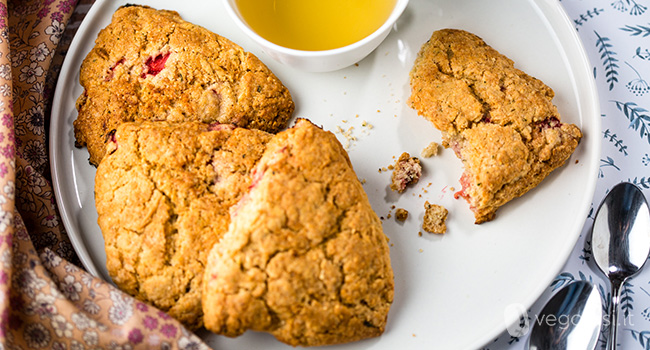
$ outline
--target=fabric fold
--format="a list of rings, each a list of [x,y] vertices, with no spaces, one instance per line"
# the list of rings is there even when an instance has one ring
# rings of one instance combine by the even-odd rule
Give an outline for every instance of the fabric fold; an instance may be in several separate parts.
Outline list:
[[[209,349],[203,341],[165,313],[125,294],[111,284],[89,274],[83,269],[60,219],[54,196],[48,154],[48,132],[52,99],[61,64],[76,28],[65,30],[72,16],[84,16],[73,13],[79,1],[81,10],[88,10],[93,0],[46,0],[14,1],[0,0],[0,209],[0,344],[1,349]]]

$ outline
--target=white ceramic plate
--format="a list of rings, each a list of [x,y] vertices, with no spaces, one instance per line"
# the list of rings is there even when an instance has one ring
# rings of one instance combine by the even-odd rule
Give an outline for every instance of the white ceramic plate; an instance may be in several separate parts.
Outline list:
[[[458,0],[412,1],[385,42],[373,53],[357,65],[331,73],[305,73],[276,63],[239,31],[217,0],[205,0],[182,3],[171,0],[141,1],[156,8],[175,9],[186,19],[227,37],[254,53],[272,69],[291,91],[297,107],[295,117],[306,117],[332,131],[350,131],[336,134],[343,144],[347,144],[352,162],[376,212],[383,217],[384,229],[390,240],[396,291],[385,334],[378,338],[330,348],[343,349],[363,348],[384,349],[409,348],[476,349],[489,342],[506,329],[505,311],[510,304],[532,305],[564,265],[581,231],[592,199],[598,167],[600,122],[598,102],[589,64],[573,27],[556,0],[506,0],[500,1]],[[492,46],[515,61],[517,67],[542,80],[556,91],[555,101],[565,121],[578,124],[586,135],[572,158],[535,189],[500,209],[494,221],[476,226],[466,203],[453,198],[452,187],[460,188],[461,163],[450,150],[443,150],[439,156],[422,160],[426,172],[418,184],[399,196],[389,190],[390,172],[378,169],[388,166],[404,151],[417,155],[431,141],[440,141],[440,133],[405,104],[409,95],[408,74],[417,51],[434,30],[446,27],[460,28],[476,33]],[[102,237],[96,222],[93,191],[95,169],[89,165],[86,149],[75,149],[72,122],[76,119],[75,100],[83,92],[78,80],[80,63],[93,45],[99,30],[108,24],[114,11],[128,1],[97,1],[84,20],[68,52],[56,90],[52,113],[50,150],[55,191],[62,218],[78,254],[88,271],[108,281]],[[201,334],[211,346],[221,349],[263,348],[290,349],[266,334],[249,332],[235,340],[208,334]],[[419,235],[426,200],[449,208],[448,233],[441,236]],[[393,206],[406,209],[411,213],[406,223],[400,224],[388,215],[394,212]]]

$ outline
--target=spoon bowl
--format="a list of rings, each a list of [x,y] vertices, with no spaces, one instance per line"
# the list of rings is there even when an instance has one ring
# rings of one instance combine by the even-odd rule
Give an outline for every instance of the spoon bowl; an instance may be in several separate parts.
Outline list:
[[[641,190],[633,184],[624,182],[613,187],[601,204],[596,214],[591,234],[592,250],[596,264],[609,280],[611,285],[611,301],[608,312],[609,333],[607,349],[615,349],[618,320],[618,311],[620,299],[620,292],[625,281],[639,272],[647,260],[650,253],[650,210],[647,202]]]
[[[549,300],[535,320],[528,342],[528,350],[547,350],[586,349],[593,350],[596,346],[602,325],[602,303],[600,294],[589,281],[577,281],[569,284],[558,292]]]

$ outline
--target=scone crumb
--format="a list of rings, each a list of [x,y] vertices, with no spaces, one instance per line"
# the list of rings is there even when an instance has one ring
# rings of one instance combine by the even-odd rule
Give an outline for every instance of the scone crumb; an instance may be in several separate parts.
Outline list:
[[[429,145],[424,148],[421,152],[421,156],[424,158],[430,158],[430,157],[438,155],[439,149],[439,144],[436,142],[431,142]]]
[[[342,128],[341,126],[337,126],[336,134],[337,133],[341,135],[345,138],[344,149],[349,150],[351,146],[354,141],[357,141],[357,137],[353,135],[354,126],[350,126],[347,130]],[[343,121],[346,122],[348,121]]]
[[[395,213],[396,220],[403,222],[408,218],[409,212],[405,209],[401,208],[397,208],[396,212]]]
[[[432,204],[426,201],[424,205],[425,209],[425,213],[423,221],[423,229],[429,233],[440,234],[444,234],[446,231],[446,219],[448,214],[448,210],[442,206],[436,204]]]
[[[391,189],[400,193],[404,192],[408,185],[417,183],[422,173],[422,167],[418,158],[416,157],[411,157],[409,153],[405,152],[397,159],[395,164],[391,179],[392,182],[390,186]]]

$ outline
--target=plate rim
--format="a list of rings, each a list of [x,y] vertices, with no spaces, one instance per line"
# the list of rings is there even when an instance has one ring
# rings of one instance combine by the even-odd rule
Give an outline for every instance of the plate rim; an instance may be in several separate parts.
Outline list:
[[[63,194],[61,186],[61,174],[59,169],[58,152],[59,135],[56,131],[61,127],[64,113],[62,99],[64,92],[62,87],[67,79],[72,79],[69,73],[72,72],[73,59],[69,59],[67,53],[71,52],[75,52],[83,41],[83,37],[92,21],[98,14],[101,8],[106,5],[107,1],[103,0],[96,0],[91,6],[78,28],[71,42],[61,67],[57,81],[52,103],[50,125],[48,132],[49,138],[48,146],[49,148],[49,160],[52,178],[52,184],[56,202],[63,225],[74,249],[84,267],[90,274],[103,280],[79,234],[76,232],[77,226],[72,223],[70,219],[70,211],[66,202],[62,200]]]

